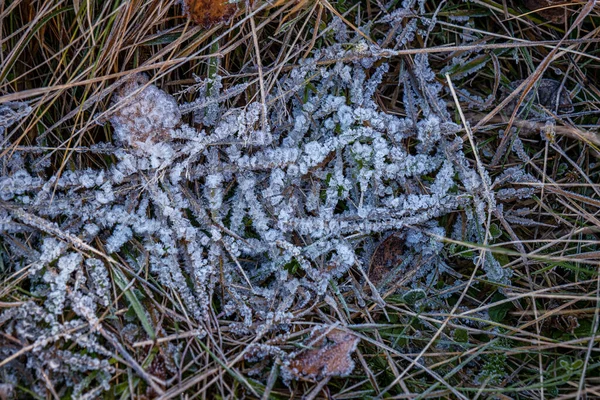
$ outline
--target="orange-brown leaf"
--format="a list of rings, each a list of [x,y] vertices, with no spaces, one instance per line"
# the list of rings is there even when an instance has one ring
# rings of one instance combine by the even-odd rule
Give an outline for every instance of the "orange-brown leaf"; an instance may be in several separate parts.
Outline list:
[[[287,372],[292,378],[299,379],[318,379],[335,376],[344,376],[350,374],[354,368],[354,364],[351,355],[355,350],[359,340],[355,335],[338,329],[334,329],[315,343],[309,342],[311,349],[303,351],[292,359],[286,368]]]
[[[227,0],[184,0],[184,9],[187,15],[196,23],[203,26],[208,27],[212,26],[223,21],[227,21],[234,16],[237,10],[237,4],[231,3]]]

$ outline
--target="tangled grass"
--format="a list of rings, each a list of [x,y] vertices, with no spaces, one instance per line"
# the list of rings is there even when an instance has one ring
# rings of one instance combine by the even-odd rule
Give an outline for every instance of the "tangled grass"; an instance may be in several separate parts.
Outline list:
[[[2,173],[0,187],[0,398],[406,398],[600,398],[598,329],[600,322],[599,174],[598,7],[594,1],[562,4],[551,1],[504,2],[308,0],[240,3],[232,20],[198,26],[185,17],[179,2],[152,0],[67,2],[13,0],[0,4],[0,129]],[[285,218],[277,202],[263,217],[258,209],[245,214],[226,207],[242,204],[249,208],[281,193],[301,205],[306,214],[285,220],[298,224],[288,231],[268,224]],[[221,253],[177,255],[164,276],[156,259],[205,239],[220,243]],[[126,212],[111,214],[116,223],[84,227],[81,222],[101,209],[93,201],[138,212],[139,220],[124,222]],[[356,222],[350,229],[315,233],[315,221],[343,217]],[[334,233],[336,243],[312,256],[302,251]],[[186,265],[205,262],[211,265],[211,276],[192,276]],[[165,226],[174,230],[189,221],[185,234],[169,242],[160,235]],[[295,163],[302,169],[296,182],[275,168]],[[334,145],[324,139],[342,137],[348,131],[361,131],[356,139]],[[120,171],[108,187],[92,171]],[[182,211],[179,222],[160,222],[169,207]],[[393,219],[394,197],[412,219]],[[404,152],[380,156],[390,176],[383,175],[376,153],[386,148]],[[171,120],[151,113],[157,102],[170,111]],[[136,223],[151,220],[160,225],[146,235]],[[424,155],[423,165],[399,162],[397,154],[412,160]],[[348,117],[343,106],[358,110],[369,117]],[[145,196],[163,201],[147,209],[142,205]],[[344,82],[343,66],[352,67],[351,79]],[[308,289],[289,289],[294,278]],[[67,213],[75,205],[91,215]],[[233,114],[236,127],[224,134]],[[232,168],[218,177],[213,168]],[[415,124],[392,128],[399,120]],[[303,157],[289,154],[294,145]],[[442,199],[425,200],[443,191]]]

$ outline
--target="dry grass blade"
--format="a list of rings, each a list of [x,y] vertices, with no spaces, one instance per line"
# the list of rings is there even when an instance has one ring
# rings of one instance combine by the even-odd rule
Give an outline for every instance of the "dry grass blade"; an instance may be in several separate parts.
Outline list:
[[[481,126],[498,112],[505,107],[520,93],[520,95],[517,101],[517,105],[512,113],[506,130],[508,134],[504,136],[491,162],[492,166],[497,165],[506,150],[510,139],[512,138],[511,129],[514,120],[515,120],[518,109],[534,86],[534,84],[538,81],[559,52],[559,47],[572,31],[578,27],[593,10],[596,4],[596,0],[591,0],[581,10],[575,22],[569,29],[561,40],[557,45],[542,61],[531,76],[523,81],[515,90],[512,94],[507,97],[503,102],[474,127],[474,131]]]

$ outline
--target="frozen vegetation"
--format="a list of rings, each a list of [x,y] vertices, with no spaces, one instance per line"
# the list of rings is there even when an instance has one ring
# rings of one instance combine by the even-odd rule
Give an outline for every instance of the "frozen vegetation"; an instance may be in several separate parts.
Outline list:
[[[17,384],[21,370],[33,375],[50,370],[55,384],[74,385],[74,394],[92,398],[107,388],[113,368],[108,361],[119,351],[111,335],[98,320],[114,298],[109,280],[143,279],[137,274],[147,266],[151,278],[181,305],[183,312],[200,326],[216,304],[237,335],[259,335],[269,332],[284,334],[307,307],[324,298],[333,283],[342,293],[350,288],[341,284],[352,269],[364,280],[368,279],[369,262],[379,238],[394,234],[404,242],[402,270],[419,265],[410,284],[415,291],[433,286],[442,274],[452,273],[452,266],[445,262],[443,236],[484,244],[488,214],[502,213],[501,200],[532,195],[529,189],[501,189],[503,180],[525,181],[534,179],[515,167],[494,181],[465,158],[464,130],[447,111],[448,94],[436,79],[425,54],[414,57],[414,80],[405,70],[398,78],[403,88],[406,116],[384,112],[373,97],[389,67],[385,59],[390,53],[356,40],[351,48],[340,44],[319,50],[280,78],[277,90],[266,94],[266,104],[255,102],[236,109],[222,105],[231,95],[246,89],[247,85],[223,90],[219,75],[200,82],[197,101],[179,105],[175,98],[140,75],[130,76],[114,96],[108,115],[114,134],[114,143],[97,144],[90,150],[113,155],[110,168],[65,169],[55,176],[44,176],[45,167],[34,155],[18,152],[2,161],[0,228],[10,259],[26,272],[32,296],[44,302],[29,302],[0,312],[2,331],[22,343],[30,343],[25,365],[17,356],[21,346],[0,348],[0,359],[13,359],[2,372],[1,381]],[[479,252],[473,258],[491,281],[506,285],[512,275],[488,253],[481,261]],[[7,105],[3,129],[28,113],[25,104]],[[452,233],[438,224],[439,218],[458,210],[463,211]],[[257,344],[252,353],[254,361],[282,351],[277,346]],[[398,43],[411,41],[415,31],[399,32]],[[200,131],[182,121],[191,114]],[[373,284],[369,292],[354,295],[377,298]],[[44,378],[40,376],[34,391],[43,392]],[[340,43],[349,39],[344,32],[338,32]],[[526,222],[526,214],[512,217]],[[36,251],[26,251],[25,240]],[[53,346],[68,341],[70,346]],[[449,286],[447,295],[457,290]]]

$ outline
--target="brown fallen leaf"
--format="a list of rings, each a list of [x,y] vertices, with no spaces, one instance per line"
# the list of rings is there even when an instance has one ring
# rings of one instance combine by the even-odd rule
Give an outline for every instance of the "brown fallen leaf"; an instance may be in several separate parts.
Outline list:
[[[8,400],[13,398],[14,390],[14,386],[10,384],[6,383],[2,383],[1,385],[0,383],[0,400]]]
[[[196,23],[205,27],[210,27],[218,23],[228,20],[234,16],[238,9],[237,4],[235,3],[231,3],[227,0],[184,0],[184,12]]]
[[[567,15],[570,14],[570,11],[564,7],[570,3],[569,1],[553,0],[525,0],[524,5],[529,9],[538,13],[541,17],[545,18],[551,22],[557,24],[563,24],[565,21]]]
[[[371,257],[368,275],[371,282],[376,286],[383,282],[391,270],[402,263],[403,257],[403,250],[404,242],[395,234],[393,234],[380,243]]]
[[[570,96],[570,92],[563,86],[561,89],[561,82],[553,79],[541,79],[538,85],[533,88],[527,95],[521,105],[521,107],[527,104],[533,99],[533,104],[545,107],[554,113],[557,109],[559,114],[568,113],[572,112],[574,110],[572,101]],[[511,115],[517,103],[519,96],[506,107],[506,115]],[[509,88],[513,90],[517,88],[524,80],[517,80],[509,84]],[[503,92],[507,92],[504,88]]]
[[[316,380],[336,376],[345,376],[351,373],[355,367],[351,355],[355,350],[360,339],[351,333],[346,332],[339,329],[334,329],[323,336],[323,330],[315,332],[307,344],[311,348],[301,352],[293,357],[284,368],[284,375],[288,376],[293,379],[305,379]]]

